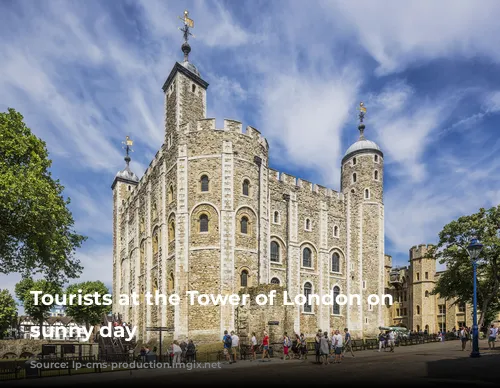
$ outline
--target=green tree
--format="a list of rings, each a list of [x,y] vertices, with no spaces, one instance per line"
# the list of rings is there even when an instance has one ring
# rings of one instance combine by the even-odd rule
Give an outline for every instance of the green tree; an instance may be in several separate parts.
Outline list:
[[[11,325],[16,316],[17,312],[17,305],[14,299],[6,288],[0,291],[0,340],[5,336],[6,331]]]
[[[80,323],[85,323],[87,329],[94,325],[99,324],[102,320],[102,316],[110,311],[111,307],[112,306],[93,303],[88,305],[83,304],[72,304],[67,306],[66,313]],[[90,294],[93,295],[97,293],[101,302],[102,302],[102,295],[109,294],[108,288],[100,281],[89,281],[75,284],[73,284],[67,287],[66,291],[67,299],[68,300],[70,294],[78,295],[80,289],[82,295]]]
[[[58,283],[53,282],[42,279],[34,281],[32,278],[25,278],[15,285],[15,290],[16,296],[21,302],[24,308],[25,313],[34,319],[40,326],[41,337],[43,337],[43,333],[42,329],[44,320],[49,316],[50,309],[55,305],[55,303],[47,304],[43,304],[40,297],[45,294],[49,294],[55,297],[56,294],[62,295],[62,290]],[[41,293],[38,297],[38,304],[35,295],[31,294],[31,291],[41,291]]]
[[[433,254],[438,258],[441,264],[446,264],[447,269],[439,278],[433,293],[448,299],[457,299],[456,303],[473,303],[473,267],[467,249],[472,238],[477,237],[484,246],[477,263],[477,289],[478,309],[480,313],[478,323],[479,327],[489,323],[495,313],[500,312],[500,240],[499,236],[500,220],[500,206],[488,210],[481,208],[478,213],[467,216],[463,216],[445,225],[439,236],[439,242]]]
[[[0,113],[0,273],[20,272],[27,276],[34,273],[42,273],[46,279],[62,283],[68,278],[77,278],[82,269],[74,254],[86,238],[73,232],[74,220],[68,207],[70,200],[63,197],[62,193],[64,188],[58,181],[53,179],[49,170],[51,163],[45,143],[34,135],[24,122],[21,114],[10,108],[7,113]]]

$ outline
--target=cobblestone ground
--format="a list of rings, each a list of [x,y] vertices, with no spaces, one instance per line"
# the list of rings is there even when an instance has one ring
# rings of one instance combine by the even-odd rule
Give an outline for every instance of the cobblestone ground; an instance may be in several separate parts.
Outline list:
[[[486,342],[480,341],[481,358],[469,358],[470,350],[469,345],[466,351],[461,351],[459,340],[441,343],[433,343],[396,348],[394,353],[369,350],[355,352],[355,357],[346,356],[341,364],[319,365],[314,363],[314,355],[306,361],[273,359],[267,362],[257,361],[239,361],[233,365],[223,364],[214,369],[200,368],[204,363],[191,370],[183,369],[168,369],[138,370],[76,376],[49,377],[34,380],[12,381],[4,383],[11,387],[26,386],[89,386],[96,384],[118,387],[129,386],[139,387],[147,385],[154,386],[174,384],[178,387],[196,385],[267,386],[271,384],[276,386],[301,384],[308,385],[328,385],[365,383],[369,386],[399,387],[416,386],[496,386],[500,380],[500,347],[495,350],[488,350]]]

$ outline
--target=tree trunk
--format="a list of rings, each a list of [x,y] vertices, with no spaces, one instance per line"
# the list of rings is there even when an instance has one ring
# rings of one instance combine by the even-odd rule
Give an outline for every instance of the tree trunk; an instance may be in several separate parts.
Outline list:
[[[39,338],[43,340],[45,338],[43,332],[43,323],[44,319],[42,318],[39,319],[40,331],[40,336]]]
[[[480,328],[484,325],[484,320],[487,309],[489,306],[494,297],[496,297],[497,293],[498,293],[499,283],[498,279],[495,279],[494,285],[493,288],[493,292],[487,294],[489,295],[484,299],[482,304],[481,309],[480,317],[478,323],[478,327]]]

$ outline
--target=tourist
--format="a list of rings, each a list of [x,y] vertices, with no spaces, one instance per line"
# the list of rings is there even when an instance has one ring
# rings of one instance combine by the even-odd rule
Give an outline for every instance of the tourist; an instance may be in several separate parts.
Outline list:
[[[287,334],[287,332],[285,332],[283,338],[283,360],[289,359],[289,350],[291,346],[292,346],[291,341]]]
[[[301,333],[299,339],[300,337],[300,359],[307,359],[307,342],[303,333]]]
[[[231,347],[232,352],[233,362],[236,363],[237,357],[238,352],[239,354],[239,337],[233,330],[231,333],[232,346]]]
[[[495,343],[498,332],[498,328],[495,327],[494,324],[491,324],[488,335],[488,343],[489,349],[495,349]]]
[[[381,330],[378,336],[379,343],[379,347],[378,352],[380,352],[383,347],[385,352],[385,342],[386,338],[383,330]]]
[[[388,344],[390,348],[390,352],[394,352],[395,342],[395,335],[393,330],[389,330],[388,337]]]
[[[172,345],[173,357],[172,365],[176,365],[181,363],[181,358],[182,350],[177,341],[175,340]]]
[[[328,338],[328,332],[325,331],[323,336],[320,339],[320,346],[319,344],[320,351],[320,355],[323,360],[323,365],[328,365],[328,359],[330,351],[330,346]]]
[[[344,356],[346,352],[346,351],[350,351],[353,358],[354,356],[352,345],[351,336],[347,327],[344,330],[345,335],[344,340],[344,347],[342,356]]]
[[[263,351],[262,352],[262,360],[267,356],[268,359],[270,359],[269,352],[269,337],[267,332],[265,331],[263,332],[262,347]]]
[[[251,349],[252,357],[251,361],[256,360],[256,353],[257,341],[255,332],[252,332],[251,345]]]
[[[336,330],[334,335],[333,338],[334,342],[333,345],[335,358],[334,359],[334,363],[341,363],[341,359],[343,344],[343,338],[339,330]]]
[[[460,332],[459,337],[461,341],[461,350],[464,351],[466,347],[468,339],[468,333],[466,327],[464,327],[466,326],[462,327]]]
[[[321,363],[320,356],[320,350],[321,334],[321,330],[318,330],[318,331],[315,337],[315,347],[316,363]]]
[[[228,364],[232,364],[231,358],[232,338],[228,333],[227,329],[226,331],[225,329],[223,340],[222,338],[224,348],[223,349],[224,355],[227,360],[230,363]]]
[[[189,340],[186,351],[186,361],[190,363],[196,362],[195,361],[196,348],[194,343],[193,340]]]

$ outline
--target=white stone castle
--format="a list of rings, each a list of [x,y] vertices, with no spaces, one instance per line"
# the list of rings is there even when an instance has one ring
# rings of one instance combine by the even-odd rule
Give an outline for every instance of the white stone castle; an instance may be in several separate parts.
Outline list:
[[[293,297],[299,294],[359,294],[363,299],[360,306],[325,306],[307,305],[293,307],[292,325],[295,332],[312,335],[318,330],[349,327],[354,337],[372,337],[384,323],[385,306],[368,306],[365,298],[371,294],[383,295],[385,286],[384,251],[383,154],[378,146],[364,137],[363,106],[360,115],[360,139],[348,148],[342,160],[340,192],[274,170],[268,165],[269,149],[266,139],[252,126],[242,133],[242,123],[225,119],[223,128],[217,129],[215,119],[206,118],[207,83],[188,59],[190,49],[185,31],[184,61],[175,64],[163,87],[165,102],[165,141],[140,180],[130,169],[128,151],[131,142],[127,140],[126,168],[117,174],[112,186],[114,203],[113,295],[137,292],[142,298],[146,292],[183,295],[190,290],[211,294],[230,294],[262,284],[278,284]],[[114,311],[122,314],[125,321],[138,326],[139,338],[149,338],[147,326],[166,327],[172,338],[193,338],[204,341],[219,341],[222,333],[235,327],[235,308],[231,306],[207,306],[191,305],[183,297],[179,305],[153,306],[114,306]],[[189,18],[184,29],[189,32]]]

